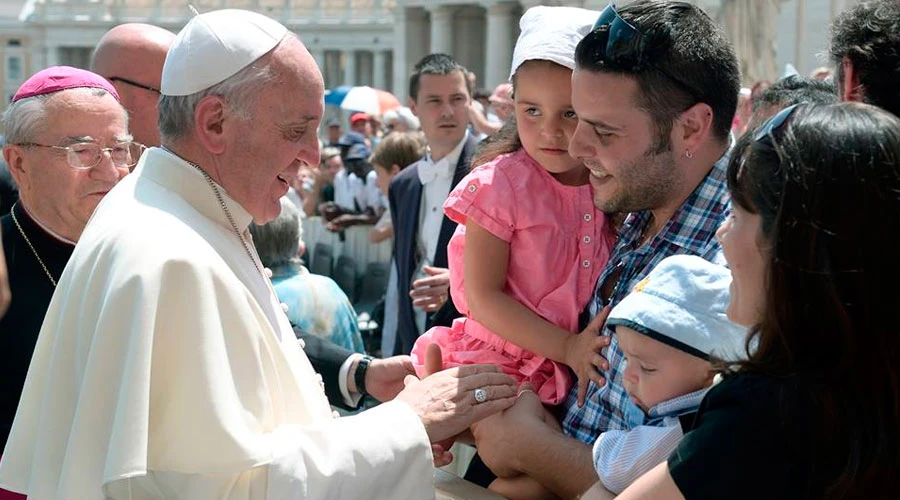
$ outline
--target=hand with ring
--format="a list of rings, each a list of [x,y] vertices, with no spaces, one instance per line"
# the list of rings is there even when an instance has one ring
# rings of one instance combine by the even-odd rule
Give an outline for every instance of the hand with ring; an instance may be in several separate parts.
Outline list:
[[[449,269],[429,266],[424,266],[422,270],[430,276],[419,279],[412,283],[412,288],[409,294],[412,300],[412,306],[426,312],[434,312],[442,307],[449,297],[449,288],[450,282]]]
[[[432,443],[436,443],[457,435],[470,427],[473,423],[503,410],[513,405],[516,400],[516,380],[502,373],[498,367],[490,365],[468,365],[448,369],[430,375],[421,380],[411,376],[407,378],[406,388],[395,399],[409,404],[420,417]]]

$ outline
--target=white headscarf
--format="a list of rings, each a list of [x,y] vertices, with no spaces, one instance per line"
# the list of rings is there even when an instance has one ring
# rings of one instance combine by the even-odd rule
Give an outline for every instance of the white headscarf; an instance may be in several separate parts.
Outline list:
[[[529,60],[549,60],[570,69],[575,67],[574,55],[576,46],[590,31],[593,24],[600,15],[599,11],[570,7],[535,6],[527,10],[520,20],[520,34],[514,50],[510,75],[510,81],[520,65]]]

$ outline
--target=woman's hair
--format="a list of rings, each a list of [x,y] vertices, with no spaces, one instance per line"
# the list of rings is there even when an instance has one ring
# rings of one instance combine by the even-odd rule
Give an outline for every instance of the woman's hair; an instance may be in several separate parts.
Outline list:
[[[407,132],[403,133],[397,132],[388,135],[379,142],[370,158],[369,162],[380,166],[388,170],[394,165],[397,165],[401,170],[422,158],[425,154],[425,140],[423,134],[416,132]]]
[[[764,308],[759,323],[752,328],[748,344],[748,361],[739,364],[740,371],[777,376],[796,376],[809,382],[800,396],[811,402],[814,411],[808,427],[814,442],[831,452],[820,456],[810,449],[811,469],[832,479],[826,486],[826,499],[880,497],[900,469],[900,428],[900,308],[896,303],[900,272],[895,242],[900,230],[900,119],[869,105],[847,103],[832,105],[802,105],[780,126],[756,141],[754,131],[740,139],[728,168],[728,183],[734,205],[761,217],[759,241],[766,263]],[[818,463],[836,452],[840,453],[840,463]]]

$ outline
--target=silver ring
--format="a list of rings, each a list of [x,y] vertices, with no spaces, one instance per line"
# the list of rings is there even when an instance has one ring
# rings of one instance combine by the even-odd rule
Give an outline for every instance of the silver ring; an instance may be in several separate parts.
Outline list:
[[[477,403],[483,403],[488,400],[488,396],[487,391],[482,388],[478,388],[474,390],[474,398]]]

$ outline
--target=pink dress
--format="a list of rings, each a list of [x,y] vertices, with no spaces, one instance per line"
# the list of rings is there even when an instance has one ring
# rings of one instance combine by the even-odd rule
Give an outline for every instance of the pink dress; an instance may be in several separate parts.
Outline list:
[[[591,297],[598,277],[609,257],[614,239],[607,217],[593,206],[591,185],[567,186],[560,183],[522,149],[474,169],[451,192],[444,205],[445,214],[459,225],[448,246],[451,292],[454,303],[460,312],[468,316],[463,269],[466,220],[471,217],[473,221],[510,245],[508,269],[505,292],[546,320],[570,332],[577,333],[579,315]],[[420,376],[427,344],[436,343],[442,347],[444,368],[472,364],[496,364],[520,382],[529,380],[544,404],[555,405],[563,401],[574,380],[572,372],[564,365],[527,351],[495,334],[470,317],[456,319],[451,327],[434,327],[418,339],[411,354]]]

